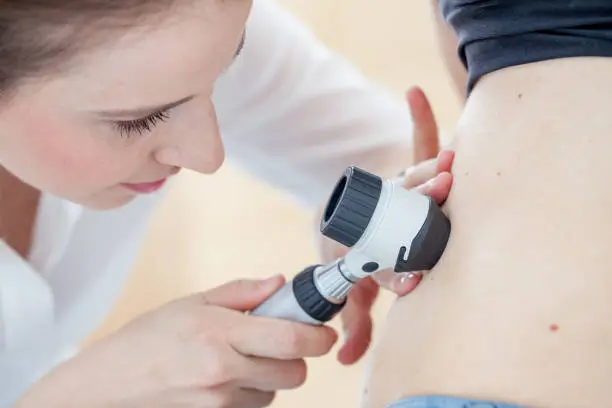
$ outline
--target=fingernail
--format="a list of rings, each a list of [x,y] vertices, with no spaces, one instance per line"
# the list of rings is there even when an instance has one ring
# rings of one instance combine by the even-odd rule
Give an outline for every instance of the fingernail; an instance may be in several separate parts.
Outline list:
[[[400,292],[405,284],[409,281],[413,279],[415,275],[411,273],[399,273],[397,277],[393,279],[393,280],[391,284],[392,286],[392,290],[395,292]]]
[[[429,179],[425,184],[428,188],[430,188],[435,185],[435,184],[437,180],[441,175],[439,174],[433,178]]]
[[[350,339],[350,334],[349,330],[346,330],[346,328],[343,332],[343,344],[347,344],[349,339]]]
[[[267,284],[271,283],[276,280],[282,275],[278,274],[273,276],[272,276],[263,280],[262,282],[263,284]]]
[[[435,178],[429,180],[421,185],[417,187],[419,193],[423,195],[428,195],[433,188],[435,184]]]
[[[400,284],[403,284],[410,280],[414,279],[416,276],[416,274],[411,272],[406,272],[408,273],[402,273],[399,280]]]

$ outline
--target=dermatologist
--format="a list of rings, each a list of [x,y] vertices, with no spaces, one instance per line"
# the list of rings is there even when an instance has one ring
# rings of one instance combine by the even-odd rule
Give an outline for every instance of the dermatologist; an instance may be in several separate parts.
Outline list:
[[[409,167],[405,185],[443,202],[450,187],[452,152],[438,152],[437,130],[427,100],[417,88],[409,92],[409,107],[370,83],[351,65],[324,47],[303,25],[272,2],[240,0],[16,0],[0,2],[0,255],[0,407],[36,408],[73,407],[262,407],[270,404],[276,391],[301,386],[306,376],[305,358],[328,354],[339,336],[331,329],[245,315],[281,287],[285,278],[277,276],[266,280],[242,280],[169,303],[136,319],[112,335],[81,351],[78,346],[105,318],[129,274],[151,214],[173,176],[183,168],[210,175],[221,166],[226,156],[251,174],[290,194],[315,212],[322,207],[337,178],[348,165],[357,165],[388,178]],[[380,285],[402,295],[416,286],[418,278],[401,280],[389,274],[378,282],[364,281],[355,289],[342,316],[348,337],[337,358],[342,364],[357,362],[369,345],[371,326],[370,308]],[[322,241],[322,256],[335,257],[344,249]]]

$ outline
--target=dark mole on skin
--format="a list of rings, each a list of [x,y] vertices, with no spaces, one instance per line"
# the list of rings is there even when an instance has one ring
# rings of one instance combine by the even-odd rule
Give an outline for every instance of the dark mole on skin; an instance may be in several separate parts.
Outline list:
[[[558,331],[559,327],[558,325],[553,323],[549,327],[550,331],[554,332]]]
[[[518,99],[522,99],[523,94],[521,93],[518,94]]]

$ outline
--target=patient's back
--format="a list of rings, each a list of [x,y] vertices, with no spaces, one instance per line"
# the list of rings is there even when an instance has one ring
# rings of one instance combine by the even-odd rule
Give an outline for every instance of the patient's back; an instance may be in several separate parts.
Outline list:
[[[369,368],[364,406],[380,408],[405,396],[437,394],[512,402],[529,406],[564,407],[612,407],[612,272],[612,72],[612,45],[605,42],[612,20],[612,1],[523,0],[493,1],[449,0],[441,2],[442,9],[461,37],[461,55],[465,58],[473,87],[455,135],[454,186],[446,207],[453,226],[450,242],[440,262],[413,293],[397,301],[390,312]],[[531,49],[522,46],[546,51],[541,57]],[[537,29],[529,24],[539,21],[544,25]]]

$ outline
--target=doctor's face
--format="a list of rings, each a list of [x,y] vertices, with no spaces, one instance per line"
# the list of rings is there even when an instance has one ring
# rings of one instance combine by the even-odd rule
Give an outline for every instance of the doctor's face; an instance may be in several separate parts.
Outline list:
[[[78,52],[65,68],[47,72],[19,83],[9,97],[3,98],[0,108],[0,164],[18,178],[38,189],[92,208],[106,209],[124,205],[137,195],[150,193],[160,188],[167,179],[183,167],[204,173],[213,173],[222,165],[224,154],[211,97],[215,80],[232,64],[243,44],[244,28],[252,3],[246,0],[181,0],[152,22],[136,21],[130,27],[111,32],[107,39]]]

